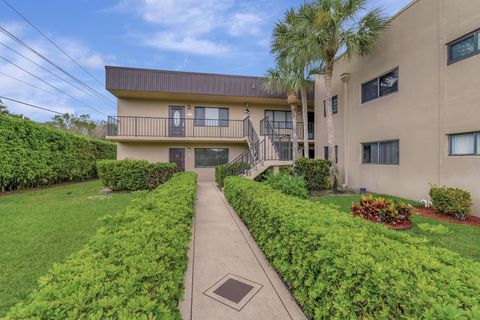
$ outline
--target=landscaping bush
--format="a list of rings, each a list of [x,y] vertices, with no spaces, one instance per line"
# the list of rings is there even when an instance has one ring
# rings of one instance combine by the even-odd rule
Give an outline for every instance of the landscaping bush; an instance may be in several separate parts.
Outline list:
[[[43,126],[32,121],[0,114],[0,191],[6,191],[72,181],[79,181],[97,177],[96,161],[100,159],[114,159],[116,155],[116,144],[109,142],[96,140],[81,136],[74,135],[63,131]]]
[[[442,248],[428,247],[417,238],[387,228],[381,225],[346,215],[329,206],[285,195],[266,185],[238,177],[230,177],[225,180],[225,192],[227,199],[245,223],[266,257],[284,280],[309,319],[480,319],[480,264]]]
[[[102,160],[97,163],[98,170],[98,174],[104,186],[110,188],[115,191],[126,190],[132,191],[137,190],[143,190],[147,189],[152,190],[156,188],[161,184],[169,180],[175,171],[177,165],[173,163],[150,163],[145,160],[127,160]]]
[[[283,172],[279,172],[279,173],[275,175],[271,174],[267,176],[265,183],[269,185],[274,189],[279,191],[285,194],[295,196],[304,199],[308,198],[309,193],[306,187],[305,181],[303,177],[293,176]]]
[[[327,160],[321,159],[308,159],[304,157],[301,157],[294,162],[293,170],[295,175],[304,177],[307,187],[309,191],[328,189],[330,186],[329,180],[331,168],[331,162]]]
[[[472,202],[470,193],[461,189],[455,188],[451,188],[443,186],[437,186],[433,185],[430,190],[429,194],[431,198],[434,208],[438,211],[444,214],[453,216],[458,220],[464,221],[466,217],[471,211]]]
[[[362,195],[358,204],[352,204],[352,212],[353,216],[357,216],[364,219],[376,222],[384,223],[392,225],[398,225],[405,224],[411,221],[411,217],[413,213],[413,208],[404,202],[398,202],[383,198],[384,197],[375,197],[370,194]]]
[[[180,173],[153,192],[140,199],[133,200],[124,212],[104,218],[104,225],[80,251],[70,257],[63,263],[54,265],[47,275],[39,279],[39,289],[29,295],[24,302],[19,303],[8,312],[6,319],[182,319],[177,306],[183,294],[184,274],[188,264],[188,250],[191,233],[191,226],[194,209],[196,189],[196,175],[192,173]]]
[[[218,186],[222,188],[224,184],[224,180],[227,176],[238,175],[238,172],[249,168],[249,164],[242,162],[234,162],[236,163],[229,164],[219,165],[215,167],[215,180]]]

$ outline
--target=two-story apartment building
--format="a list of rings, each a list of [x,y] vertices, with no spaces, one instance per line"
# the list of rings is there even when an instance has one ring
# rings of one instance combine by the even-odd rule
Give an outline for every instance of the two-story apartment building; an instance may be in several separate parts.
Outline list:
[[[108,90],[118,98],[117,116],[109,117],[109,127],[107,139],[118,142],[117,159],[143,159],[153,162],[176,162],[178,170],[197,171],[200,180],[214,180],[214,169],[216,165],[229,163],[239,157],[244,161],[250,161],[253,167],[260,159],[263,165],[266,160],[277,160],[287,165],[291,159],[288,149],[288,142],[277,141],[292,134],[292,122],[291,109],[287,104],[286,95],[267,92],[263,87],[264,78],[256,77],[141,69],[115,67],[106,67],[106,85]],[[309,152],[313,157],[314,151],[313,140],[314,136],[313,91],[309,102],[312,108],[309,114]],[[303,123],[299,122],[297,128],[299,140],[303,138]],[[252,159],[252,152],[246,151],[253,146],[256,159]],[[274,132],[277,139],[273,139]]]
[[[374,54],[366,57],[357,57],[349,61],[341,57],[336,61],[333,82],[333,92],[337,111],[334,115],[335,137],[338,151],[338,163],[343,183],[355,189],[363,188],[375,192],[381,192],[413,199],[428,198],[429,183],[462,188],[471,192],[474,202],[474,212],[480,215],[480,76],[480,0],[418,0],[411,3],[392,18],[389,29],[377,45]],[[326,124],[323,111],[324,83],[320,75],[316,80],[315,101],[315,135],[316,157],[323,157],[327,141]]]

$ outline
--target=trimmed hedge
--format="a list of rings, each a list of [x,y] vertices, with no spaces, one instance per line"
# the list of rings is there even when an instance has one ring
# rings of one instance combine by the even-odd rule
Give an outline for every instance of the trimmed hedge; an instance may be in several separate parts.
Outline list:
[[[470,214],[471,212],[472,201],[470,193],[461,189],[455,188],[451,188],[444,186],[432,186],[429,194],[432,200],[432,204],[436,210],[444,214],[453,216],[458,220],[463,221],[466,219],[466,215]]]
[[[97,177],[96,161],[100,159],[114,159],[116,155],[116,147],[114,143],[87,138],[44,126],[32,121],[0,114],[0,191],[6,191],[72,181],[78,181]]]
[[[293,176],[281,171],[275,175],[271,174],[267,175],[265,183],[269,185],[274,189],[279,191],[285,194],[295,196],[304,199],[308,198],[309,194],[308,190],[307,190],[304,178],[300,176]]]
[[[321,159],[308,159],[304,157],[301,157],[294,162],[293,170],[295,175],[304,177],[307,187],[309,191],[328,189],[330,186],[330,180],[331,162],[327,160]]]
[[[248,164],[243,162],[235,162],[237,163],[229,164],[219,165],[215,167],[215,180],[217,184],[220,188],[222,188],[224,184],[224,179],[228,176],[236,175],[239,170],[250,168]]]
[[[382,225],[359,219],[340,213],[333,207],[281,194],[266,185],[238,177],[230,177],[225,180],[225,193],[228,200],[244,222],[272,265],[290,288],[309,319],[480,319],[480,264],[442,248],[428,247],[419,239],[387,228]]]
[[[47,275],[40,279],[38,290],[29,295],[26,300],[13,307],[8,313],[6,319],[182,319],[177,306],[183,294],[183,281],[188,262],[187,254],[191,235],[191,226],[194,209],[196,189],[196,173],[180,173],[153,192],[140,199],[133,200],[124,212],[103,218],[105,223],[82,249],[62,263],[54,265]]]
[[[153,190],[163,183],[169,180],[176,170],[176,164],[172,163],[150,163],[145,160],[133,160],[128,159],[124,160],[103,160],[97,162],[98,174],[104,186],[110,188],[115,191],[119,191],[126,190],[131,191],[148,189]]]

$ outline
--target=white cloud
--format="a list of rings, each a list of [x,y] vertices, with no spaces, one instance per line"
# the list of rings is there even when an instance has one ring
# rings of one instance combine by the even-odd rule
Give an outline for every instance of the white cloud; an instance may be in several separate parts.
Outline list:
[[[63,113],[90,113],[94,119],[101,119],[105,117],[61,92],[62,91],[74,97],[89,106],[107,113],[114,109],[83,91],[77,89],[58,78],[63,78],[79,87],[80,86],[29,50],[23,47],[5,35],[0,33],[0,41],[41,66],[37,66],[3,46],[0,46],[0,56],[4,57],[52,85],[50,86],[0,58],[0,71],[11,77],[17,78],[42,89],[34,88],[0,73],[0,81],[1,95],[29,103],[56,110]],[[86,75],[66,57],[43,38],[25,25],[14,22],[0,23],[3,27],[55,63],[101,92],[102,88]],[[115,56],[105,56],[92,50],[77,40],[70,38],[58,38],[49,34],[50,37],[83,66],[93,72],[103,73],[103,68],[106,59],[113,60]],[[5,103],[13,113],[19,113],[35,120],[45,121],[51,118],[53,114],[5,100]],[[46,71],[42,67],[49,70],[58,76],[56,77]],[[108,106],[112,109],[106,111]],[[102,91],[107,95],[106,91]]]
[[[233,15],[229,29],[229,34],[236,36],[242,36],[248,34],[252,35],[256,35],[260,33],[263,25],[263,21],[261,17],[255,14],[251,13],[237,13]]]
[[[143,19],[143,21],[153,26],[161,27],[161,32],[135,34],[136,38],[141,38],[141,42],[150,46],[161,49],[199,55],[222,55],[232,50],[232,46],[226,44],[218,39],[218,34],[225,33],[235,37],[260,35],[261,28],[264,24],[262,19],[259,15],[249,12],[243,12],[243,6],[236,5],[240,1],[230,0],[206,0],[202,1],[194,0],[122,0],[116,9],[127,14],[132,12]]]
[[[229,46],[208,40],[201,39],[191,36],[183,36],[170,32],[162,32],[149,37],[144,40],[147,45],[158,48],[187,53],[216,56],[224,54],[230,51]]]

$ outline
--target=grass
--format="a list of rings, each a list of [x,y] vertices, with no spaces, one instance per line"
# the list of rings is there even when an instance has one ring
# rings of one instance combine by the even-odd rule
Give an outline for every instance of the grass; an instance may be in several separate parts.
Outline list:
[[[405,232],[415,236],[425,238],[430,245],[446,248],[461,254],[462,256],[471,258],[480,262],[480,245],[480,227],[467,226],[445,222],[430,218],[423,217],[415,214],[412,219],[414,223],[414,227],[408,230],[399,232]],[[330,195],[314,198],[311,200],[324,204],[336,206],[341,211],[351,214],[351,206],[352,202],[359,202],[360,195]],[[420,205],[417,202],[396,197],[385,195],[380,195],[386,198],[404,201],[412,205]]]
[[[25,192],[18,192],[0,196],[0,316],[4,315],[13,304],[23,299],[36,287],[38,278],[44,274],[54,263],[62,261],[69,255],[77,251],[93,234],[103,223],[98,219],[106,214],[112,214],[121,210],[135,197],[135,193],[121,193],[105,195],[98,194],[102,187],[99,181],[70,184]]]

